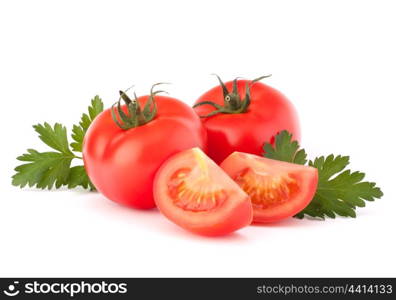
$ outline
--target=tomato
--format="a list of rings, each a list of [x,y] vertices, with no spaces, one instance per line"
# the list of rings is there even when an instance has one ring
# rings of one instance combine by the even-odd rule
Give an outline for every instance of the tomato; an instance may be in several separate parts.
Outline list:
[[[211,236],[227,234],[250,224],[252,220],[252,206],[248,195],[217,165],[198,148],[194,148],[179,153],[173,156],[162,165],[156,176],[154,186],[154,197],[158,208],[167,218],[183,228],[198,234]]]
[[[250,196],[253,207],[253,222],[262,223],[277,221],[294,215],[304,209],[310,202],[315,194],[318,181],[318,172],[316,168],[274,160],[250,154],[235,152],[223,161],[221,168]]]
[[[83,159],[89,177],[98,190],[106,197],[121,204],[137,208],[146,209],[155,207],[153,196],[153,182],[155,174],[162,163],[171,156],[183,150],[197,147],[206,148],[206,133],[199,119],[192,108],[180,101],[171,97],[159,96],[152,92],[150,96],[143,96],[132,100],[124,93],[120,91],[121,97],[127,105],[117,105],[103,112],[95,118],[88,130],[84,139],[83,150]]]
[[[265,142],[273,142],[274,136],[282,130],[287,130],[292,133],[294,138],[298,141],[300,137],[300,133],[299,124],[295,109],[285,96],[278,91],[265,84],[258,82],[261,78],[252,81],[242,80],[237,80],[231,81],[224,84],[219,77],[220,84],[205,93],[196,101],[194,106],[197,114],[201,116],[204,125],[208,133],[208,154],[215,162],[220,163],[229,155],[235,151],[251,153],[259,155],[263,152],[262,147]]]

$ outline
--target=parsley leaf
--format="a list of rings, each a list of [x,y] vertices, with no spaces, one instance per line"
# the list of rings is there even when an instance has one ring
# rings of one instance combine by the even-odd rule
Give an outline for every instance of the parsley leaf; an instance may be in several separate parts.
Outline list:
[[[73,151],[82,152],[82,145],[84,136],[90,125],[97,115],[103,111],[103,102],[99,96],[95,96],[91,101],[91,106],[88,107],[88,114],[84,113],[81,117],[79,125],[73,125],[72,133],[72,137],[75,142],[71,143],[71,148],[72,146]]]
[[[363,172],[353,172],[345,169],[349,163],[349,156],[338,156],[330,155],[326,157],[320,156],[313,161],[309,161],[309,165],[318,169],[319,179],[317,191],[312,202],[302,211],[295,217],[303,218],[305,214],[310,216],[323,218],[328,217],[333,218],[337,215],[356,218],[355,207],[365,207],[365,201],[372,201],[376,198],[380,198],[383,194],[379,187],[376,187],[376,184],[371,182],[362,182],[365,176]]]
[[[269,143],[265,143],[263,147],[265,157],[273,159],[287,162],[291,162],[302,165],[306,164],[307,160],[307,155],[304,149],[299,149],[299,145],[297,141],[292,141],[292,135],[288,131],[284,130],[275,136],[274,146]]]
[[[334,218],[338,215],[348,217],[356,217],[355,208],[365,206],[365,201],[372,201],[383,196],[381,189],[372,182],[363,181],[365,174],[361,172],[353,172],[349,170],[345,170],[349,163],[349,156],[339,156],[330,155],[326,157],[322,156],[308,162],[309,165],[318,169],[319,180],[317,190],[313,199],[307,207],[296,215],[295,217],[302,219],[306,215],[313,217],[323,218],[327,217]],[[267,143],[263,147],[265,157],[299,164],[306,164],[306,155],[304,150],[300,148],[297,141],[292,141],[292,135],[286,131],[283,131],[275,137],[275,146]]]
[[[89,179],[89,178],[85,170],[84,166],[80,165],[79,166],[75,166],[70,169],[70,171],[68,181],[68,188],[74,188],[78,186],[81,186],[86,189],[95,190],[94,186]]]
[[[35,185],[38,188],[46,189],[45,188],[51,189],[54,185],[58,188],[67,183],[71,161],[75,156],[70,150],[68,144],[66,128],[57,122],[52,128],[47,122],[40,126],[40,124],[33,126],[36,132],[39,133],[39,138],[46,144],[58,152],[43,152],[41,153],[32,149],[27,149],[28,153],[26,153],[21,156],[17,157],[18,160],[28,162],[15,168],[16,173],[13,177],[12,185],[23,187],[27,185],[31,187]]]
[[[47,152],[39,152],[33,149],[28,149],[26,153],[18,157],[17,160],[27,163],[20,165],[15,168],[16,173],[12,177],[12,184],[22,188],[26,186],[44,189],[60,188],[62,186],[66,186],[69,188],[74,188],[80,186],[86,189],[95,190],[94,186],[90,180],[83,165],[79,165],[71,167],[72,159],[83,159],[75,155],[71,150],[82,152],[82,144],[85,133],[95,117],[103,110],[103,103],[99,96],[95,96],[91,101],[91,106],[88,107],[88,114],[83,113],[79,125],[74,125],[72,138],[75,142],[70,145],[72,149],[69,146],[66,127],[58,123],[53,126],[47,123],[37,125],[33,126],[39,137],[44,143],[55,151]]]
[[[62,153],[67,154],[72,154],[69,148],[67,137],[67,132],[65,127],[58,123],[55,124],[53,129],[49,124],[45,122],[44,125],[39,124],[32,126],[38,134],[39,132],[39,138],[46,144],[52,148]]]

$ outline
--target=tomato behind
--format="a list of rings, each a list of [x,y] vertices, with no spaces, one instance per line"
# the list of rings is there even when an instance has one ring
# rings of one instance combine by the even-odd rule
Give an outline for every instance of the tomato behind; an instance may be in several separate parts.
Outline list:
[[[217,165],[211,160],[198,148],[194,148],[179,153],[173,156],[162,165],[156,176],[154,184],[154,197],[158,208],[168,219],[185,229],[198,234],[210,236],[225,235],[250,224],[252,220],[252,206],[248,195]]]
[[[318,173],[316,168],[274,160],[245,153],[235,152],[223,161],[220,166],[251,198],[253,209],[253,222],[260,223],[265,223],[278,221],[296,214],[305,208],[310,202],[315,194],[318,181]]]
[[[289,100],[279,91],[263,83],[244,80],[237,80],[236,85],[237,93],[242,100],[246,97],[247,84],[250,88],[250,103],[245,112],[237,113],[219,113],[215,115],[207,117],[202,117],[216,111],[215,107],[206,104],[198,105],[203,102],[210,101],[218,105],[223,105],[226,103],[224,94],[221,86],[217,86],[204,93],[195,103],[195,111],[201,118],[202,122],[208,133],[208,154],[215,162],[219,164],[228,156],[236,151],[250,153],[258,155],[262,154],[262,147],[265,142],[269,143],[273,141],[275,135],[281,131],[286,130],[293,134],[293,138],[299,141],[300,137],[300,128],[297,114],[295,109]],[[233,81],[225,82],[225,86],[230,93],[229,95],[233,95]]]

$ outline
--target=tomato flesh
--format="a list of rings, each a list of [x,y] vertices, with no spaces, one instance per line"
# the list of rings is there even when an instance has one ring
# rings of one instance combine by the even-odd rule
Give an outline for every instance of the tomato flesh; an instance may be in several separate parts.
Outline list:
[[[280,175],[276,174],[265,173],[263,174],[257,173],[251,169],[246,169],[237,176],[235,180],[250,197],[253,205],[261,209],[266,209],[288,202],[295,194],[299,192],[299,185],[296,179],[293,178],[291,174],[285,173]]]
[[[285,218],[292,216],[304,209],[310,202],[315,194],[318,180],[318,176],[317,169],[312,167],[299,165],[270,159],[250,154],[235,152],[223,161],[221,166],[250,197],[253,208],[253,222],[262,223],[278,221]]]
[[[227,234],[250,224],[252,220],[252,206],[248,195],[218,166],[211,160],[198,148],[183,151],[173,156],[163,164],[157,173],[154,184],[154,198],[158,208],[167,218],[183,228],[198,234],[213,236]]]

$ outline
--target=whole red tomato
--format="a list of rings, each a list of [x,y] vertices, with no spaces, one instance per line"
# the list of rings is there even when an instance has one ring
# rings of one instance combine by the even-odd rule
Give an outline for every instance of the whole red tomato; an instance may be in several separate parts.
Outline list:
[[[153,180],[156,172],[160,165],[171,156],[181,151],[195,147],[199,147],[206,151],[206,133],[198,117],[190,107],[177,99],[156,95],[156,92],[132,100],[123,92],[119,92],[126,105],[120,105],[120,101],[110,109],[103,111],[93,122],[89,128],[84,139],[83,150],[84,163],[89,177],[97,189],[108,198],[116,202],[137,208],[147,209],[155,207],[153,196]]]
[[[265,142],[273,142],[274,136],[282,130],[286,130],[290,132],[297,141],[300,137],[299,123],[295,109],[285,96],[273,88],[258,81],[265,77],[251,81],[234,79],[233,81],[223,83],[218,76],[220,85],[213,88],[202,95],[196,102],[194,106],[195,110],[202,120],[203,126],[207,129],[208,139],[208,154],[215,162],[220,163],[234,151],[250,153],[260,155],[263,151],[262,147]]]

